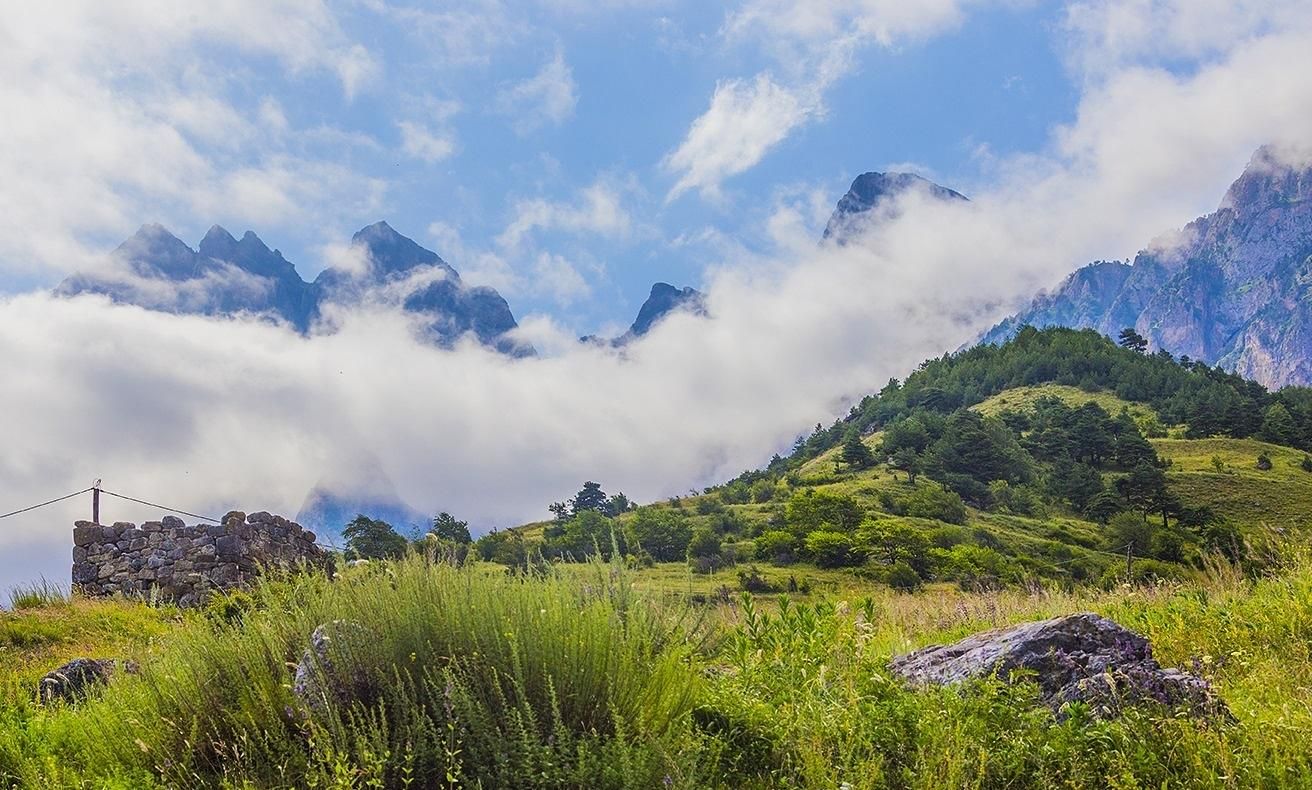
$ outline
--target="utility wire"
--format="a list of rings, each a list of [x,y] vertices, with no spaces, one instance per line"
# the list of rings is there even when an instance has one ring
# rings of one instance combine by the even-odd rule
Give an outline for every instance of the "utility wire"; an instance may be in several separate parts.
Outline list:
[[[192,517],[218,524],[222,523],[220,519],[205,516],[143,500],[115,493],[101,488],[101,493],[111,496],[156,508],[169,512]]]
[[[67,499],[87,493],[94,489],[88,488],[81,491],[76,492],[38,504],[3,514],[0,514],[0,519],[6,518],[47,506]]]

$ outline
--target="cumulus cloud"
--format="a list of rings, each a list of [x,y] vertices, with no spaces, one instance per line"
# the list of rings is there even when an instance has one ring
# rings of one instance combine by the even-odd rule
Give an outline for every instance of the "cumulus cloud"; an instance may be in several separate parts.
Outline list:
[[[752,81],[730,80],[717,84],[708,110],[694,121],[682,143],[664,161],[665,168],[680,175],[666,199],[672,200],[690,189],[699,189],[707,197],[717,197],[722,181],[756,166],[764,156],[818,110],[816,96],[803,96],[778,84],[767,74],[760,74]]]
[[[436,133],[416,123],[408,121],[402,121],[397,124],[402,136],[402,150],[405,154],[429,163],[434,163],[447,158],[455,152],[455,143],[450,135],[443,133]]]
[[[913,3],[890,0],[750,0],[728,15],[720,34],[729,47],[751,45],[771,54],[782,77],[767,69],[749,80],[733,79],[718,81],[707,110],[693,122],[681,143],[662,162],[678,178],[666,197],[672,201],[692,188],[706,198],[719,199],[723,181],[749,170],[798,129],[824,115],[824,95],[835,82],[852,72],[859,49],[870,44],[891,47],[943,32],[961,22],[964,0],[930,0]]]
[[[526,135],[546,125],[558,125],[569,119],[573,114],[578,101],[578,90],[572,71],[565,61],[562,51],[557,50],[552,60],[546,63],[538,73],[532,77],[504,88],[497,94],[497,110],[510,118],[512,126],[519,134]]]
[[[225,0],[197,13],[187,5],[133,0],[109,4],[87,0],[63,3],[22,5],[8,10],[0,40],[0,102],[11,111],[0,129],[0,170],[5,173],[5,189],[0,192],[0,259],[10,271],[66,270],[86,266],[108,240],[122,237],[145,218],[170,219],[202,215],[220,206],[226,217],[241,219],[255,213],[262,222],[304,220],[309,212],[336,205],[357,208],[378,195],[380,184],[343,167],[300,157],[282,145],[287,123],[280,107],[267,101],[250,114],[227,94],[232,71],[220,63],[215,52],[269,58],[286,74],[306,78],[329,74],[350,97],[379,73],[369,54],[349,39],[323,0]]]
[[[498,244],[505,248],[518,248],[528,236],[536,230],[557,230],[572,233],[586,233],[609,237],[622,237],[630,231],[633,219],[623,204],[620,191],[609,184],[598,181],[583,189],[577,200],[571,203],[551,201],[540,198],[518,201],[512,211],[512,220],[498,238]]]

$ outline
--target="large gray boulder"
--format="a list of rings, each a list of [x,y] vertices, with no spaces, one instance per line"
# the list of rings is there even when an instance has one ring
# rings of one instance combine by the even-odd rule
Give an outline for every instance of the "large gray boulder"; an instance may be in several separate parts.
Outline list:
[[[1033,680],[1039,687],[1043,701],[1062,716],[1067,702],[1087,702],[1096,716],[1114,716],[1125,706],[1148,701],[1185,709],[1196,715],[1228,715],[1225,707],[1204,679],[1179,670],[1163,668],[1152,658],[1151,646],[1146,638],[1094,613],[1080,613],[976,634],[952,645],[927,647],[893,659],[890,666],[893,672],[914,685],[946,685],[995,675],[1005,680]]]
[[[92,691],[107,684],[121,667],[123,671],[134,674],[140,670],[134,662],[119,662],[113,659],[76,658],[48,673],[39,681],[38,698],[43,705],[59,700],[70,704],[86,698]]]

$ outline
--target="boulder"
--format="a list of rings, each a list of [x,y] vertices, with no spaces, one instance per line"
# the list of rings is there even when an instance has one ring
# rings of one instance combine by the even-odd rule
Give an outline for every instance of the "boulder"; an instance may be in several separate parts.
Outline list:
[[[136,674],[140,668],[133,662],[119,662],[113,659],[100,659],[76,658],[48,673],[39,681],[38,696],[41,703],[46,704],[58,700],[66,702],[76,702],[85,698],[95,689],[107,684],[120,667],[127,673]]]
[[[354,701],[368,702],[377,696],[377,686],[363,659],[370,637],[365,627],[355,621],[337,620],[317,626],[310,636],[310,645],[304,652],[296,667],[292,687],[293,693],[308,709],[321,712],[329,704],[345,704]]]
[[[893,659],[889,666],[894,673],[914,685],[946,685],[994,675],[1006,680],[1032,680],[1038,684],[1043,702],[1063,716],[1068,702],[1086,702],[1096,716],[1115,716],[1123,706],[1149,701],[1184,709],[1194,715],[1229,715],[1224,703],[1214,696],[1206,680],[1177,669],[1163,669],[1153,658],[1148,639],[1094,613],[1080,613],[976,634],[952,645],[928,647]]]

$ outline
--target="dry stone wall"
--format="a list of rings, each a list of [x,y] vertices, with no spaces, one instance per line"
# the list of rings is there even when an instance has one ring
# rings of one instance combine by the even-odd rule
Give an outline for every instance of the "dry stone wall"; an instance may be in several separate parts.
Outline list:
[[[247,515],[237,511],[227,514],[220,524],[190,526],[174,516],[138,525],[124,521],[107,526],[79,520],[74,526],[72,584],[85,595],[148,594],[186,606],[200,604],[210,592],[245,585],[266,567],[293,567],[303,565],[325,570],[331,569],[331,555],[315,544],[315,534],[284,518],[263,511]]]

